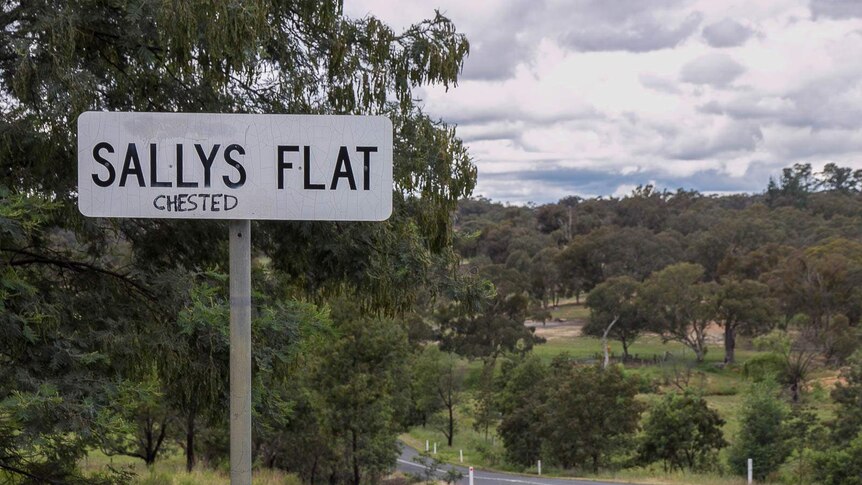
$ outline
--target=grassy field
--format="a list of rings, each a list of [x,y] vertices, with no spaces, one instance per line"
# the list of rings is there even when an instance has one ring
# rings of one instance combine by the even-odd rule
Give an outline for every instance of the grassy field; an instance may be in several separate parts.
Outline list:
[[[573,300],[565,300],[561,301],[558,307],[552,310],[552,317],[556,319],[568,320],[585,319],[589,317],[589,310],[582,304],[578,304]]]
[[[704,363],[696,364],[694,354],[677,342],[663,342],[657,335],[645,335],[629,347],[630,354],[644,360],[658,359],[660,363],[627,364],[627,372],[639,375],[654,383],[656,392],[645,392],[638,397],[649,403],[660,398],[660,394],[674,388],[674,381],[688,375],[687,386],[701,389],[709,405],[723,417],[725,438],[732,443],[740,428],[738,416],[746,390],[750,384],[743,374],[744,362],[758,354],[745,339],[738,341],[736,354],[737,362],[734,366],[723,366],[723,347],[719,344],[710,346]],[[426,442],[438,444],[438,458],[450,463],[459,463],[459,449],[464,451],[464,465],[504,471],[535,472],[535,470],[515,470],[505,464],[502,458],[504,451],[501,441],[492,430],[487,437],[473,428],[469,410],[470,392],[465,395],[458,417],[458,425],[452,447],[446,446],[443,434],[435,429],[418,427],[401,437],[403,441],[421,451],[425,449]],[[658,466],[647,468],[633,468],[596,475],[579,472],[579,476],[643,483],[733,485],[745,483],[743,479],[713,474],[667,473]],[[575,331],[555,332],[551,323],[546,327],[538,326],[537,333],[552,335],[547,342],[536,346],[532,351],[546,362],[563,353],[586,362],[596,361],[601,351],[600,339],[581,336]],[[833,417],[833,409],[829,397],[829,383],[834,381],[835,372],[823,369],[814,374],[804,398],[823,420]],[[573,302],[563,302],[553,313],[553,318],[580,323],[589,316],[584,307]],[[482,363],[464,361],[463,365],[468,369],[467,389],[474,385]],[[572,472],[544,468],[544,474],[567,476]],[[623,349],[618,342],[610,342],[613,355],[620,356]],[[725,448],[720,457],[723,463],[727,452]],[[673,358],[664,362],[665,355]]]

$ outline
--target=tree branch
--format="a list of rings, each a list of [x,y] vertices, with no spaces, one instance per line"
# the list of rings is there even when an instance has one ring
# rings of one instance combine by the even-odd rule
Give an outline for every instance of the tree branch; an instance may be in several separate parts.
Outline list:
[[[0,249],[1,251],[19,255],[27,256],[29,259],[10,260],[7,264],[10,266],[27,266],[33,264],[44,264],[51,265],[78,272],[83,272],[90,271],[109,276],[119,280],[135,289],[140,293],[150,299],[156,301],[156,297],[147,289],[139,283],[132,280],[128,274],[121,274],[86,262],[58,259],[30,252],[25,250],[7,249]]]

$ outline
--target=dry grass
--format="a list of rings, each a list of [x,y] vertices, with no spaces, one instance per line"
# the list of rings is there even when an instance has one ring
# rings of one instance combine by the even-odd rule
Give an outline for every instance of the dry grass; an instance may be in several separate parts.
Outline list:
[[[94,473],[107,470],[109,465],[117,469],[132,471],[136,476],[132,483],[138,485],[230,485],[230,476],[227,470],[216,469],[199,466],[191,472],[186,472],[184,458],[176,453],[166,455],[156,462],[153,467],[147,468],[142,460],[129,457],[110,457],[98,452],[92,452],[80,465],[85,472]],[[295,475],[276,470],[261,469],[254,470],[252,484],[257,485],[298,485],[302,482]]]
[[[535,323],[529,326],[535,327],[535,334],[548,340],[572,339],[580,337],[584,322],[580,321],[566,321],[564,322],[549,322],[544,325],[540,323]]]

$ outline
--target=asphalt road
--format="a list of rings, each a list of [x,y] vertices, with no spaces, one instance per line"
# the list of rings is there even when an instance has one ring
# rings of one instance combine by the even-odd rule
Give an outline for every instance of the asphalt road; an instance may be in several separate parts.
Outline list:
[[[551,478],[474,470],[474,485],[606,485],[620,482],[609,482],[572,479]],[[417,451],[407,446],[402,444],[403,450],[397,462],[397,469],[402,472],[416,474],[423,476],[426,468],[412,460],[419,455]],[[448,469],[453,468],[461,472],[464,476],[457,485],[468,485],[468,469],[464,467],[447,465],[441,465],[437,476],[442,477]]]

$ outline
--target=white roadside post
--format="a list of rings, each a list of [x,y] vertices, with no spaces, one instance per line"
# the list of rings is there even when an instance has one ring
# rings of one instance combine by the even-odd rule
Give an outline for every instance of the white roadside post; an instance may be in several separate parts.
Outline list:
[[[430,451],[430,441],[428,440],[426,440],[426,444],[425,449],[426,453]]]
[[[252,485],[251,420],[251,220],[334,221],[384,221],[392,212],[392,124],[386,116],[281,115],[101,112],[85,112],[78,117],[78,207],[83,216],[96,217],[229,220],[230,276],[230,485]]]
[[[471,465],[471,467],[469,467],[469,485],[474,485],[474,469]]]
[[[750,457],[748,460],[747,458],[747,483],[752,485],[753,481],[753,461]]]
[[[540,475],[542,474],[542,471],[541,460],[538,460],[537,463],[537,474]]]
[[[460,463],[463,463],[463,449],[459,450],[459,455]]]
[[[433,446],[433,454],[437,455],[437,443],[435,442]]]

